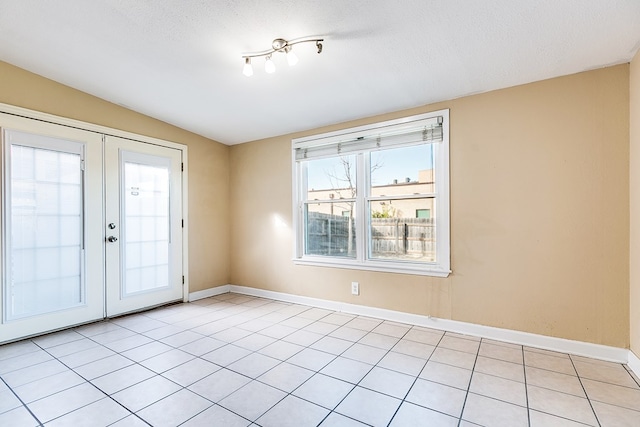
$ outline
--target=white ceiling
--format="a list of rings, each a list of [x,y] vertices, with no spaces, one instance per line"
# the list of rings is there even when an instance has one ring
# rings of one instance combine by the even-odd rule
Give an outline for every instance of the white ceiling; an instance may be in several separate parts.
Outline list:
[[[59,82],[229,145],[403,109],[435,102],[629,61],[640,46],[640,0],[321,0],[0,0],[0,59]],[[277,73],[266,75],[262,59],[254,60],[254,77],[243,76],[241,53],[266,50],[277,36],[289,39],[322,35],[325,39],[323,54],[318,55],[312,43],[297,45],[294,50],[301,61],[290,69],[283,54],[274,54]]]

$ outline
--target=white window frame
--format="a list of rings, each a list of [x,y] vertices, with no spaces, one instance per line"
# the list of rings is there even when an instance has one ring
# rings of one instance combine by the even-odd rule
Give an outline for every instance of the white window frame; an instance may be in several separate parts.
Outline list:
[[[445,109],[423,114],[305,137],[292,139],[292,162],[294,239],[293,260],[295,264],[419,275],[442,277],[447,277],[450,273],[450,219],[449,154],[449,110]],[[427,263],[401,260],[381,260],[368,257],[369,226],[367,205],[369,186],[369,175],[366,171],[370,149],[349,153],[356,154],[357,193],[355,205],[357,214],[356,221],[356,258],[348,258],[305,254],[304,210],[306,185],[302,161],[296,160],[296,152],[304,147],[329,145],[345,139],[371,138],[376,132],[400,130],[420,127],[442,116],[442,141],[432,143],[437,147],[434,151],[435,181],[435,211],[431,216],[436,218],[436,261]]]

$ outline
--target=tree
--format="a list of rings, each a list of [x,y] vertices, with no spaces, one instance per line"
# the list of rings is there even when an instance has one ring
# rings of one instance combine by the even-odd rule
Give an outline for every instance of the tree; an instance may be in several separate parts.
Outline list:
[[[351,162],[348,156],[340,156],[340,164],[338,172],[335,167],[330,171],[324,171],[328,177],[331,184],[332,190],[338,197],[338,199],[355,199],[357,190],[356,185],[356,175],[355,164]],[[348,244],[347,253],[351,253],[353,249],[353,230],[354,208],[354,202],[350,200],[338,203],[344,203],[349,213],[348,220]],[[371,166],[370,172],[372,175],[374,171],[382,167],[383,163],[379,162]],[[395,215],[395,209],[392,208],[394,213]]]

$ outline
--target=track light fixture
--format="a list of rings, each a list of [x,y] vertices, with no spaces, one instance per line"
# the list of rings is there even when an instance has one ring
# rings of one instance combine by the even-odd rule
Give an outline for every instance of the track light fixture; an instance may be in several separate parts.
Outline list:
[[[289,66],[293,66],[298,63],[298,58],[292,50],[292,46],[300,43],[315,42],[318,55],[323,51],[323,38],[305,37],[288,41],[281,38],[274,39],[272,43],[272,48],[261,52],[245,53],[241,55],[245,62],[243,70],[243,74],[248,77],[253,76],[253,69],[251,63],[251,58],[262,57],[266,57],[265,66],[265,72],[270,73],[275,72],[275,65],[272,60],[272,54],[276,52],[286,53],[286,55]]]

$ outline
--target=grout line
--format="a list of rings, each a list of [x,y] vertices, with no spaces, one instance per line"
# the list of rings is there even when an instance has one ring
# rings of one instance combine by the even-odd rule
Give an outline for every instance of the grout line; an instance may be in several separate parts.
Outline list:
[[[435,345],[433,351],[429,355],[420,371],[415,377],[411,385],[407,390],[407,391],[402,399],[400,404],[394,413],[388,424],[390,426],[398,412],[402,406],[406,402],[412,404],[412,403],[407,401],[406,399],[420,377],[421,372],[422,373],[429,362],[433,354],[436,350],[443,339],[446,333],[442,333],[439,340]],[[412,326],[403,336],[403,339],[413,328]],[[428,408],[436,412],[442,413],[434,409]]]
[[[522,362],[524,378],[525,398],[527,413],[528,426],[531,427],[531,415],[530,411],[531,411],[529,404],[528,396],[527,375],[527,366],[525,362],[525,355],[524,346],[521,346]]]
[[[13,388],[8,385],[4,379],[0,376],[0,381],[5,384],[5,385],[18,400],[22,405],[32,416],[38,423],[39,427],[43,427],[43,424],[39,419],[31,410],[27,405],[13,389]],[[13,408],[16,409],[18,408]]]
[[[570,354],[569,357],[570,360],[574,370],[582,388],[588,403],[591,408],[599,427],[601,427],[602,426],[588,394],[587,393],[581,378],[578,372],[573,359]]]
[[[462,422],[462,418],[466,404],[470,391],[471,382],[473,381],[473,377],[475,372],[475,369],[479,355],[480,348],[482,343],[482,338],[481,338],[478,345],[478,349],[476,353],[476,355],[473,366],[471,370],[471,377],[470,377],[466,392],[465,397],[460,414],[458,423],[458,427],[460,427],[460,426]]]

